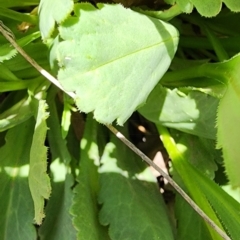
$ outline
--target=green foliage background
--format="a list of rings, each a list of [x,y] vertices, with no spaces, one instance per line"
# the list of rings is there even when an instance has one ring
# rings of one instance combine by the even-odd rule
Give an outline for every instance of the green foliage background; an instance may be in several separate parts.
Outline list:
[[[56,77],[65,91],[60,90],[46,79],[35,69],[0,34],[0,180],[1,184],[0,199],[0,239],[63,239],[125,239],[223,239],[220,235],[209,225],[165,182],[160,191],[159,184],[151,169],[123,143],[107,130],[104,124],[117,123],[117,129],[134,142],[137,147],[153,158],[163,144],[166,150],[162,150],[169,174],[189,195],[206,214],[232,239],[239,239],[240,209],[239,141],[240,51],[240,33],[235,24],[240,21],[240,2],[231,0],[218,0],[114,1],[110,4],[94,1],[90,3],[67,0],[50,1],[42,0],[18,1],[14,0],[6,1],[0,0],[0,15],[7,31],[32,59]],[[74,100],[68,96],[68,92],[74,93]]]

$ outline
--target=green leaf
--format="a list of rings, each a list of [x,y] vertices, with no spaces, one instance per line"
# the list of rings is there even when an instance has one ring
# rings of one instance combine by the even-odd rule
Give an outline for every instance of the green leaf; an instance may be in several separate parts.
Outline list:
[[[225,3],[228,8],[232,11],[235,12],[239,12],[240,10],[240,5],[239,1],[233,0],[174,0],[169,1],[164,0],[167,2],[173,5],[175,3],[177,3],[180,7],[182,11],[186,13],[190,13],[191,7],[192,4],[202,16],[207,17],[212,17],[217,15],[220,11],[222,7],[222,3]]]
[[[44,216],[44,199],[48,199],[50,195],[51,191],[50,181],[48,176],[46,172],[47,168],[47,147],[44,146],[46,136],[47,128],[46,121],[48,114],[46,111],[47,106],[45,100],[39,100],[37,108],[37,112],[35,130],[34,134],[31,148],[30,153],[30,158],[29,181],[29,185],[31,193],[34,203],[35,215],[34,219],[36,223],[40,225]]]
[[[220,0],[190,0],[192,3],[196,8],[199,13],[203,16],[207,17],[211,17],[215,16],[220,12],[222,5],[222,1]]]
[[[215,126],[217,106],[219,101],[218,99],[202,93],[198,91],[190,91],[185,93],[177,89],[172,90],[163,88],[159,83],[154,89],[149,96],[145,105],[138,110],[144,117],[157,124],[158,124],[202,137],[212,139],[216,139],[216,131]]]
[[[186,159],[194,166],[200,171],[210,178],[213,179],[215,174],[216,169],[217,171],[217,166],[215,161],[217,161],[216,157],[218,156],[217,151],[219,151],[215,149],[215,140],[205,139],[207,138],[201,138],[193,135],[182,133],[178,131],[172,131],[171,129],[171,133],[174,139],[177,144],[178,148],[181,148],[182,154],[182,156]],[[218,162],[220,162],[219,159]]]
[[[212,239],[207,229],[203,219],[195,212],[192,208],[180,195],[176,195],[175,204],[175,214],[177,222],[177,239],[180,240],[192,239],[194,235],[194,240],[212,240]]]
[[[99,184],[98,167],[100,163],[100,158],[98,150],[97,141],[97,132],[98,127],[97,122],[92,119],[89,115],[85,126],[84,135],[81,142],[80,171],[77,180],[78,184],[74,191],[73,205],[71,209],[71,213],[74,217],[73,221],[74,225],[78,232],[78,239],[87,239],[92,240],[99,239],[105,240],[109,239],[108,232],[107,228],[103,227],[100,223],[98,218],[99,208],[97,196],[99,189]]]
[[[95,119],[102,123],[110,123],[117,119],[118,124],[122,125],[129,117],[138,106],[144,102],[148,95],[163,75],[167,70],[176,50],[178,39],[178,32],[174,27],[167,23],[161,21],[125,8],[120,5],[97,4],[98,9],[88,3],[75,4],[75,15],[68,18],[59,28],[60,36],[63,40],[55,49],[60,68],[58,75],[59,80],[65,91],[74,91],[76,94],[76,103],[80,110],[87,113],[93,111]]]
[[[42,37],[45,40],[50,37],[53,31],[54,31],[55,23],[60,23],[64,21],[73,9],[74,4],[72,0],[50,0],[52,1],[46,0],[42,0],[40,1],[39,10],[39,25]]]
[[[50,199],[47,204],[46,209],[46,217],[43,223],[39,229],[39,234],[42,240],[67,240],[65,239],[72,240],[76,240],[76,231],[73,226],[71,216],[69,212],[72,202],[73,193],[71,188],[74,183],[72,175],[66,174],[67,170],[67,167],[59,163],[58,159],[56,159],[51,166],[52,171],[55,176],[54,179],[56,178],[52,184],[52,194]],[[61,179],[59,179],[60,171],[61,173]]]
[[[32,118],[27,121],[12,128],[7,133],[5,138],[6,144],[0,148],[1,163],[0,164],[0,183],[1,181],[0,196],[1,201],[0,208],[0,239],[13,239],[20,240],[24,239],[28,240],[37,239],[36,231],[32,222],[34,215],[34,208],[28,184],[27,175],[28,177],[30,147],[31,145],[34,128],[34,120]]]
[[[4,131],[17,125],[29,119],[33,114],[31,110],[31,108],[29,104],[30,100],[27,95],[23,95],[23,93],[21,92],[11,92],[5,99],[0,108],[0,113],[1,111],[0,118],[0,132]]]
[[[25,1],[19,0],[10,0],[6,1],[4,0],[0,0],[0,5],[3,7],[9,7],[7,8],[16,7],[31,6],[35,6],[39,4],[39,0],[29,0]]]
[[[221,70],[222,75],[228,80],[228,84],[227,89],[219,104],[217,116],[217,125],[218,129],[217,134],[217,147],[222,148],[224,160],[224,164],[226,169],[226,172],[232,186],[236,187],[240,187],[240,179],[239,170],[240,166],[239,157],[240,152],[239,143],[240,129],[239,124],[240,116],[240,112],[238,111],[240,102],[240,93],[239,74],[240,54],[230,60],[219,65]]]
[[[184,156],[181,148],[177,145],[164,127],[158,126],[165,148],[166,147],[173,164],[174,169],[180,177],[182,182],[185,186],[189,193],[192,198],[197,204],[220,228],[224,229],[227,234],[233,239],[239,239],[239,234],[238,226],[240,223],[240,204],[236,201],[220,188],[217,184],[207,177],[196,168],[191,165]],[[213,239],[223,239],[213,229],[210,225],[206,224]]]
[[[47,120],[47,124],[49,128],[48,135],[48,139],[53,159],[59,158],[61,161],[68,165],[71,161],[71,156],[67,148],[67,144],[65,139],[63,139],[61,132],[61,128],[60,121],[58,116],[57,107],[58,107],[55,100],[58,89],[54,87],[52,87],[51,89],[50,87],[47,97],[47,101],[49,108],[50,117]]]
[[[8,43],[2,45],[0,49],[0,62],[2,62],[10,59],[15,56],[18,52],[13,46]],[[33,33],[28,35],[18,40],[16,40],[17,44],[22,47],[27,45],[31,42],[32,42],[40,37],[40,32],[35,32]]]
[[[76,238],[76,231],[72,223],[72,218],[69,212],[72,202],[73,194],[72,187],[74,184],[74,180],[72,175],[68,173],[70,170],[68,165],[71,161],[71,156],[66,146],[66,142],[61,135],[60,122],[58,118],[57,106],[56,105],[55,98],[58,91],[55,87],[51,87],[48,92],[47,98],[47,102],[49,106],[49,111],[50,117],[46,120],[49,128],[48,135],[48,139],[49,145],[51,152],[51,156],[52,162],[50,166],[52,178],[52,192],[51,197],[47,203],[46,210],[46,217],[42,225],[39,229],[39,233],[42,239],[47,239],[66,240],[64,239],[75,240]],[[54,225],[58,226],[55,228],[51,227]]]
[[[104,225],[109,225],[109,234],[112,240],[125,239],[156,239],[167,240],[174,239],[169,219],[166,211],[166,207],[161,195],[156,184],[156,180],[150,171],[142,161],[129,149],[124,145],[114,136],[106,146],[102,159],[102,165],[100,169],[100,179],[101,187],[99,197],[99,202],[103,204],[103,206],[100,212],[100,222]]]

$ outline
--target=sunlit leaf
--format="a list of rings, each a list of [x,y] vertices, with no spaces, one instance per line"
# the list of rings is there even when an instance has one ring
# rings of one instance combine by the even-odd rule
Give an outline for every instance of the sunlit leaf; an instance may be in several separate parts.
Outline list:
[[[10,59],[15,56],[18,52],[11,44],[7,43],[3,45],[2,45],[0,49],[0,62],[2,62]],[[35,32],[33,33],[28,35],[16,41],[18,44],[18,45],[22,47],[27,45],[31,42],[39,38],[40,36],[40,32]]]
[[[200,14],[205,17],[212,17],[217,15],[220,11],[222,7],[222,4],[225,3],[228,8],[232,11],[235,12],[239,12],[240,10],[240,2],[235,0],[175,0],[169,1],[164,0],[167,2],[171,4],[177,3],[181,8],[183,12],[189,13],[191,8],[191,4],[195,7]]]
[[[39,26],[41,31],[42,37],[45,40],[50,37],[54,29],[55,25],[55,23],[60,23],[64,21],[73,9],[73,0],[50,0],[52,1],[46,0],[42,0],[40,1],[39,10],[39,19],[40,17]]]
[[[75,5],[75,15],[68,18],[59,28],[60,36],[63,40],[55,49],[60,68],[58,75],[59,80],[65,90],[76,92],[76,103],[80,110],[87,113],[93,111],[95,119],[102,123],[110,123],[117,119],[118,124],[122,125],[129,117],[138,106],[144,102],[150,92],[154,87],[168,68],[176,50],[178,39],[178,32],[172,25],[139,13],[135,12],[120,5],[114,5],[98,4],[96,8],[90,4],[85,3]]]
[[[177,89],[169,90],[171,89],[164,88],[160,85],[157,85],[154,89],[149,96],[145,105],[139,109],[139,112],[146,118],[152,121],[157,124],[162,124],[162,125],[202,137],[212,139],[216,139],[216,131],[215,126],[217,106],[219,101],[218,99],[205,94],[198,91],[191,91],[188,93],[184,93]]]
[[[217,125],[218,129],[217,134],[217,144],[218,148],[222,148],[226,172],[232,186],[236,187],[240,187],[240,177],[239,172],[240,164],[239,160],[240,152],[239,144],[240,134],[240,129],[239,125],[240,117],[240,113],[239,109],[240,103],[240,94],[239,73],[240,55],[238,55],[226,62],[221,64],[220,66],[222,70],[221,73],[228,81],[228,86],[225,94],[220,101],[218,109],[217,118]]]
[[[47,106],[45,100],[40,100],[37,109],[36,123],[35,127],[35,131],[33,135],[33,140],[30,152],[30,158],[29,181],[29,185],[31,193],[34,203],[35,215],[34,219],[37,224],[41,224],[44,217],[44,199],[48,199],[50,195],[51,191],[50,181],[48,176],[46,172],[47,168],[47,147],[44,145],[46,136],[47,129],[46,120],[48,116],[46,109]]]

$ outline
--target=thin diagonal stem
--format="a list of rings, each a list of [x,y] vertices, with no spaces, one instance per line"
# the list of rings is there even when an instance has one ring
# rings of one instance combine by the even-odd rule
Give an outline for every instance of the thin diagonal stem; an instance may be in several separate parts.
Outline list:
[[[213,227],[223,239],[227,240],[231,240],[222,229],[221,229],[202,211],[198,206],[181,188],[173,179],[160,168],[150,159],[133,144],[122,134],[115,128],[111,125],[106,125],[110,131],[112,131],[116,136],[118,138],[128,147],[144,160],[145,162],[151,166],[163,176],[174,188],[191,206],[207,223]],[[70,97],[75,98],[75,94],[72,92],[66,92],[59,83],[58,80],[36,63],[34,59],[33,59],[17,44],[13,37],[11,31],[10,33],[2,22],[0,22],[0,31],[3,35],[13,46],[29,63],[47,79],[60,89],[70,96]]]

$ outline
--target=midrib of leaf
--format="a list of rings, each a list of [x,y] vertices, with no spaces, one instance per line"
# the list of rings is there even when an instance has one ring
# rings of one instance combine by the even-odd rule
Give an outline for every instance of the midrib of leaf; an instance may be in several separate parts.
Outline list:
[[[168,42],[173,42],[173,39],[178,39],[178,36],[175,36],[175,37],[167,39],[164,41],[162,41],[158,43],[153,44],[150,46],[145,47],[138,50],[132,52],[128,54],[118,57],[107,62],[97,66],[98,67],[89,70],[82,73],[78,73],[71,75],[74,76],[78,76],[76,75],[80,76],[88,73],[93,72],[97,70],[102,67],[107,66],[109,64],[111,64],[122,59],[126,58],[130,56],[144,51],[152,48],[157,47],[163,44],[165,45]]]

